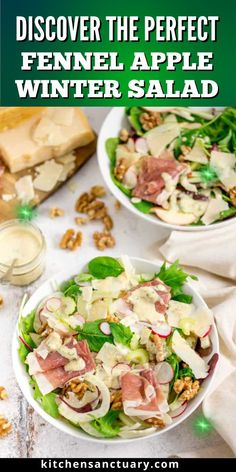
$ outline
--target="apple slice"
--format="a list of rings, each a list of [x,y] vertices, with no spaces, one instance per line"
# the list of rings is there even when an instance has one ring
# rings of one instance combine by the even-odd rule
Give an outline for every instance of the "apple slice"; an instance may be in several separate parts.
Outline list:
[[[148,152],[148,147],[146,139],[142,137],[139,137],[135,142],[135,151],[141,154],[147,154]]]
[[[183,226],[189,225],[195,222],[196,221],[196,217],[194,214],[190,213],[184,213],[179,211],[171,210],[165,210],[161,208],[157,207],[156,207],[152,209],[152,213],[155,213],[157,217],[158,217],[163,221],[167,223]]]
[[[169,413],[169,414],[171,417],[173,419],[178,417],[184,413],[188,405],[188,402],[186,401],[182,404],[176,409]]]

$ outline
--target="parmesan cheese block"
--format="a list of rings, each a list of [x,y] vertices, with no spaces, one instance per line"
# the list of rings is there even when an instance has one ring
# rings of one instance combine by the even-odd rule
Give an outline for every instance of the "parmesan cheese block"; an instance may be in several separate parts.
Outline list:
[[[5,131],[5,130],[14,128],[24,121],[27,120],[33,116],[40,114],[44,109],[44,107],[0,107],[0,132]]]
[[[16,172],[33,166],[52,158],[56,158],[70,152],[78,147],[84,146],[91,142],[94,138],[94,134],[87,119],[80,108],[59,108],[54,110],[46,109],[40,114],[37,114],[13,128],[0,132],[0,153],[4,161],[9,168],[11,172]]]

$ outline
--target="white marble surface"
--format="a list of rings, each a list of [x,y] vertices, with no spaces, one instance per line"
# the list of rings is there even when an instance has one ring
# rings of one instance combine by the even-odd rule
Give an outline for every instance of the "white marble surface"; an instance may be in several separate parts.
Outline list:
[[[88,190],[92,184],[103,184],[96,161],[94,156],[72,180],[76,186],[76,190],[73,194],[66,185],[39,208],[37,223],[44,233],[47,241],[47,260],[46,269],[42,277],[32,285],[26,288],[0,286],[0,293],[4,298],[4,308],[0,309],[0,385],[4,385],[8,389],[9,399],[0,403],[0,414],[5,414],[13,424],[13,432],[5,438],[0,440],[0,457],[134,457],[164,457],[183,453],[184,457],[197,455],[201,457],[232,457],[232,453],[217,433],[213,432],[207,437],[197,437],[193,427],[194,418],[202,411],[200,410],[183,424],[158,438],[146,439],[140,442],[123,445],[105,445],[92,443],[84,440],[79,441],[72,437],[64,434],[48,424],[32,410],[23,397],[17,385],[13,372],[11,358],[11,340],[17,317],[17,312],[23,295],[26,291],[30,295],[40,284],[50,276],[59,271],[82,256],[90,258],[96,254],[92,239],[93,231],[101,226],[94,222],[87,226],[83,227],[84,241],[82,248],[75,253],[60,250],[57,245],[64,230],[72,226],[75,214],[74,209],[74,203],[77,196],[83,191]],[[124,209],[117,211],[114,207],[115,199],[109,194],[105,199],[115,222],[114,234],[117,241],[116,247],[108,253],[136,255],[148,258],[154,259],[157,242],[166,237],[168,233],[138,218]],[[86,109],[94,129],[98,131],[109,108]],[[65,209],[65,217],[52,220],[47,216],[50,206],[58,206]]]

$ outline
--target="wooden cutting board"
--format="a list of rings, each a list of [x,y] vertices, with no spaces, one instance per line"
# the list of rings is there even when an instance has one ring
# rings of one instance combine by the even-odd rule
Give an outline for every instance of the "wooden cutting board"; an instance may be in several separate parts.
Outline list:
[[[35,167],[28,169],[23,170],[17,173],[11,173],[6,169],[4,173],[0,178],[0,223],[10,219],[16,218],[16,206],[20,204],[16,197],[8,202],[3,200],[2,195],[15,195],[15,182],[20,178],[26,175],[31,175],[33,179],[36,174]],[[46,192],[35,190],[36,200],[35,198],[34,206],[38,205],[57,191],[57,189],[67,182],[69,178],[73,176],[91,156],[95,153],[96,149],[96,144],[97,138],[95,138],[94,141],[83,147],[77,148],[75,151],[76,158],[74,162],[75,164],[74,169],[67,175],[66,179],[62,182],[58,182],[55,186],[50,192]],[[54,160],[57,162],[57,159]]]

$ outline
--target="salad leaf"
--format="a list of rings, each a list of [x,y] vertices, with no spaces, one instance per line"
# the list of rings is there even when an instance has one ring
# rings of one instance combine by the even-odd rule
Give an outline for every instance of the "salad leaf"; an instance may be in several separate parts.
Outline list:
[[[113,166],[115,165],[116,157],[116,151],[117,145],[120,143],[119,138],[108,138],[105,144],[106,150],[107,153],[109,158],[112,165]]]
[[[174,376],[171,383],[171,388],[172,386],[177,378],[178,378],[179,372],[179,359],[175,353],[172,353],[166,360],[172,367],[174,372]]]
[[[118,277],[123,271],[124,273],[124,269],[117,259],[107,256],[98,256],[90,261],[88,265],[89,273],[93,276],[98,279],[103,279],[107,277]]]
[[[76,284],[80,285],[79,284],[81,283],[88,282],[92,280],[93,280],[93,276],[91,274],[87,273],[81,273],[77,275],[74,280],[75,280]]]
[[[92,322],[86,322],[82,328],[78,326],[76,329],[79,334],[79,338],[80,340],[84,339],[88,342],[90,350],[94,352],[98,352],[107,341],[112,344],[116,343],[120,344],[129,345],[131,341],[133,334],[130,329],[131,328],[126,327],[120,323],[116,323],[112,322],[109,323],[111,330],[111,334],[107,335],[102,332],[100,328],[101,323],[103,323],[106,319],[102,319]]]
[[[233,216],[236,215],[236,207],[232,207],[228,208],[228,209],[221,212],[219,217],[217,221],[221,221],[225,219]]]
[[[44,410],[45,411],[51,416],[55,418],[59,418],[58,404],[57,404],[56,400],[57,394],[53,392],[49,393],[45,395],[42,394],[34,378],[32,377],[31,376],[30,383],[34,391],[34,399],[38,401],[41,405]]]
[[[140,211],[146,214],[147,214],[151,211],[150,210],[154,205],[152,203],[142,200],[142,201],[137,203],[133,203],[131,200],[131,202],[133,205],[134,206]]]
[[[109,322],[113,338],[115,343],[127,345],[129,346],[132,338],[133,336],[133,334],[129,327],[124,326],[123,324],[119,323]]]
[[[83,328],[77,327],[76,329],[79,334],[79,340],[87,340],[89,347],[92,352],[98,352],[102,347],[105,342],[107,342],[113,344],[114,340],[112,334],[108,335],[105,334],[101,331],[100,326],[101,323],[104,322],[104,319],[100,320],[97,320],[93,322],[86,322],[83,326]]]
[[[192,368],[187,367],[185,368],[180,369],[178,374],[178,378],[186,377],[190,377],[194,379],[195,379],[195,377],[191,369]]]
[[[197,280],[197,277],[186,273],[183,270],[179,265],[178,259],[168,267],[167,267],[165,262],[161,267],[160,272],[154,275],[161,279],[167,286],[171,287],[172,298],[178,301],[182,301],[184,303],[191,303],[192,299],[192,296],[184,294],[183,290],[183,286],[186,282],[189,276],[190,277],[195,280]]]
[[[120,412],[119,410],[113,410],[111,409],[105,416],[100,418],[94,419],[91,423],[92,426],[100,433],[105,437],[109,437],[109,438],[117,436],[120,430],[119,422],[118,419]]]
[[[131,198],[132,194],[131,190],[126,187],[115,177],[113,171],[113,167],[111,170],[111,178],[114,184],[127,196]]]
[[[139,135],[143,135],[142,126],[140,122],[140,116],[143,112],[141,108],[139,107],[131,107],[129,110],[128,114],[128,118],[131,125],[137,133]]]
[[[21,336],[31,348],[35,348],[36,346],[32,339],[30,335],[30,333],[35,332],[33,325],[35,316],[35,310],[34,310],[25,317],[21,316],[18,327]],[[26,358],[30,351],[27,347],[27,346],[22,343],[24,342],[20,342],[19,346],[18,351],[19,356],[22,362],[25,363]]]
[[[21,342],[20,342],[18,350],[18,353],[21,361],[25,364],[25,361],[27,356],[30,352],[29,348],[28,350],[27,347]]]
[[[81,290],[79,286],[77,284],[74,279],[71,279],[63,284],[61,288],[62,293],[63,291],[64,296],[69,296],[73,298],[74,299],[76,299],[79,294],[81,294]]]

